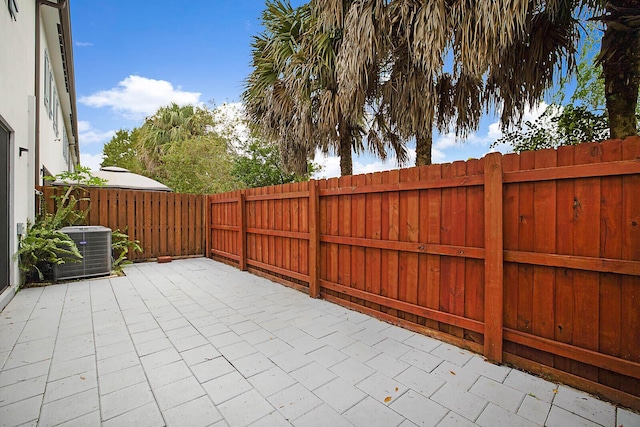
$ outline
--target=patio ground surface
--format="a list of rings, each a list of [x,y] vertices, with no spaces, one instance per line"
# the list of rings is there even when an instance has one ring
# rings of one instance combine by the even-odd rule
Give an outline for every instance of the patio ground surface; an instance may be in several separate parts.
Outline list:
[[[126,277],[90,280],[21,290],[0,315],[0,425],[155,426],[246,426],[411,426],[415,425],[502,426],[640,426],[640,416],[573,389],[512,369],[487,363],[480,356],[307,295],[204,257],[165,264],[145,263],[126,267]]]

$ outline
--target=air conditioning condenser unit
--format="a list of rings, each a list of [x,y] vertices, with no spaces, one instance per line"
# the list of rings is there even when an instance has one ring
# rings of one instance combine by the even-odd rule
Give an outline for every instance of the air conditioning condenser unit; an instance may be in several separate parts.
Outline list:
[[[68,235],[75,243],[79,251],[83,258],[76,262],[70,261],[54,266],[54,280],[60,280],[93,277],[105,275],[109,275],[111,271],[112,252],[111,247],[111,229],[101,226],[68,226],[58,230]]]

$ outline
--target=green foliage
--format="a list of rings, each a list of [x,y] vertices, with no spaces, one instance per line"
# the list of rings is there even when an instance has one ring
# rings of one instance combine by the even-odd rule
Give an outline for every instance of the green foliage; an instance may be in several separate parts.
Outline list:
[[[89,168],[79,166],[76,170],[63,172],[55,176],[47,176],[43,178],[47,181],[59,181],[65,183],[62,194],[54,194],[55,206],[54,212],[47,212],[45,202],[41,201],[42,210],[33,223],[28,222],[26,232],[21,238],[15,257],[19,259],[19,267],[24,274],[26,281],[44,280],[51,272],[51,265],[79,261],[82,257],[72,239],[67,235],[59,231],[61,227],[85,224],[89,208],[82,210],[77,209],[77,205],[80,201],[87,200],[84,196],[87,186],[100,186],[104,184],[104,179],[93,176]]]
[[[33,225],[29,220],[25,235],[21,238],[18,251],[16,253],[15,257],[19,259],[19,268],[24,272],[26,281],[45,280],[45,275],[53,264],[62,264],[66,262],[74,262],[79,261],[82,257],[72,239],[67,235],[49,226],[51,225],[36,221]]]
[[[239,188],[243,185],[233,177],[232,172],[234,155],[228,147],[225,140],[214,134],[199,136],[174,143],[168,151],[162,158],[164,174],[163,183],[177,192],[183,193],[206,194],[216,193],[234,190]]]
[[[605,106],[604,83],[602,77],[602,68],[600,64],[596,64],[594,60],[598,53],[599,45],[598,47],[599,34],[602,30],[601,25],[595,22],[588,22],[581,33],[581,41],[577,54],[575,68],[572,73],[564,75],[558,82],[556,86],[556,91],[551,98],[553,104],[564,104],[568,102],[572,104],[587,105],[590,110],[604,111]],[[570,88],[573,92],[568,92]]]
[[[574,145],[584,142],[599,142],[609,138],[609,124],[607,115],[604,82],[602,75],[602,64],[595,61],[599,48],[599,32],[603,31],[602,24],[591,22],[586,25],[578,55],[574,76],[566,76],[559,81],[556,94],[552,98],[554,103],[548,106],[542,115],[533,122],[528,121],[514,130],[507,133],[490,146],[494,147],[500,144],[507,144],[513,147],[514,152],[552,148],[568,145]],[[635,111],[640,125],[640,103]],[[569,103],[562,106],[568,98]]]
[[[164,181],[168,175],[164,162],[164,157],[177,145],[187,140],[211,134],[215,124],[213,114],[208,108],[189,105],[181,106],[174,103],[167,106],[162,107],[152,116],[146,119],[145,123],[140,128],[136,138],[136,148],[145,171],[145,175],[169,185]]]
[[[104,185],[105,180],[94,176],[88,167],[79,166],[75,171],[65,171],[55,176],[45,176],[43,180],[50,181],[57,181],[67,183],[61,196],[56,193],[52,197],[55,201],[55,211],[51,213],[46,211],[46,204],[42,203],[43,209],[35,224],[47,228],[54,230],[67,226],[81,225],[86,224],[86,217],[89,211],[90,206],[85,210],[79,210],[75,207],[79,201],[88,201],[87,197],[83,197],[87,192],[87,187],[98,187]]]
[[[232,172],[233,176],[247,187],[252,188],[296,182],[305,181],[309,179],[312,174],[320,170],[320,166],[308,161],[307,173],[303,175],[299,175],[294,173],[287,173],[283,165],[278,146],[275,144],[270,144],[259,139],[255,138],[243,145],[242,150],[244,153],[235,158]]]
[[[82,257],[73,240],[66,234],[59,231],[62,227],[78,225],[86,225],[86,219],[90,206],[83,210],[78,209],[77,203],[90,200],[83,196],[87,191],[88,186],[94,187],[104,185],[104,179],[93,176],[89,168],[79,167],[74,171],[66,171],[55,176],[46,176],[45,181],[60,181],[69,185],[62,187],[63,193],[51,196],[55,201],[55,208],[53,212],[47,212],[45,202],[41,201],[43,208],[33,223],[28,222],[26,233],[22,236],[15,256],[19,261],[19,267],[24,274],[24,278],[26,282],[41,281],[51,278],[53,265],[79,261]],[[129,250],[141,251],[138,241],[130,241],[125,233],[116,230],[112,235],[112,246],[113,252],[116,257],[113,265],[116,270],[121,270]]]
[[[104,145],[103,150],[104,159],[101,163],[101,167],[112,166],[116,166],[124,168],[135,173],[139,173],[143,171],[143,167],[141,162],[138,157],[137,141],[139,128],[135,128],[131,131],[124,129],[118,130],[112,139]]]
[[[129,236],[126,234],[126,230],[123,232],[119,230],[112,231],[112,247],[113,257],[112,268],[117,274],[121,274],[123,266],[132,263],[127,259],[129,251],[138,252],[142,252],[142,249],[138,240],[129,240]]]
[[[512,146],[514,152],[519,153],[523,151],[535,150],[570,145],[574,145],[584,142],[599,142],[609,138],[609,129],[607,119],[604,114],[594,114],[585,106],[575,106],[571,104],[563,107],[551,104],[539,118],[532,122],[527,120],[523,125],[512,131],[508,132],[490,146],[493,148],[500,144],[507,144]]]

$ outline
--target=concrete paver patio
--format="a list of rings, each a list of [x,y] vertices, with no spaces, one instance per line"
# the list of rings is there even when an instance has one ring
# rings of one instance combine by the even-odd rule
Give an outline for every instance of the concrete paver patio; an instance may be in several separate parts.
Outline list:
[[[126,267],[126,277],[92,280],[21,290],[0,316],[0,426],[37,425],[120,426],[286,426],[500,426],[639,426],[640,416],[573,389],[512,369],[487,363],[480,356],[304,294],[209,259],[201,258],[162,264],[138,264]]]

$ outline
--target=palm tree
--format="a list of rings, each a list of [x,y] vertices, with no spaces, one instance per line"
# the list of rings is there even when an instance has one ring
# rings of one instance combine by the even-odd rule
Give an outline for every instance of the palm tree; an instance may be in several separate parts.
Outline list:
[[[463,67],[457,66],[449,73],[443,73],[444,58],[447,46],[451,44],[451,36],[432,27],[435,21],[426,19],[431,14],[446,22],[446,11],[438,9],[438,2],[394,1],[375,0],[355,2],[338,0],[314,3],[324,27],[344,26],[344,45],[338,57],[338,70],[341,98],[345,109],[374,99],[378,107],[377,112],[403,139],[416,138],[416,165],[431,164],[433,126],[441,130],[448,130],[450,123],[456,122],[455,132],[459,136],[465,136],[478,126],[482,110],[481,98],[483,87],[481,76],[469,74]]]
[[[291,170],[300,173],[306,173],[307,159],[318,149],[324,152],[337,152],[340,157],[341,175],[352,174],[352,152],[363,152],[366,140],[367,149],[384,160],[388,149],[393,150],[399,162],[404,162],[407,158],[404,142],[395,134],[393,129],[380,120],[373,120],[374,112],[366,102],[346,108],[340,97],[339,84],[336,72],[336,56],[342,41],[340,28],[321,29],[310,3],[293,9],[288,2],[275,0],[268,2],[262,18],[265,32],[254,38],[252,62],[253,70],[247,80],[243,98],[249,117],[265,137],[279,145],[285,165]]]
[[[183,106],[173,103],[167,106],[162,107],[152,116],[148,117],[142,127],[138,129],[137,141],[140,158],[146,170],[145,175],[154,176],[161,172],[162,157],[170,149],[173,144],[192,138],[205,135],[213,125],[213,117],[207,109],[188,105]]]
[[[605,87],[606,104],[608,113],[611,138],[622,138],[638,134],[636,114],[640,84],[640,7],[637,0],[620,0],[607,2],[605,6],[605,14],[599,19],[607,25],[602,41],[600,56],[596,59],[602,64]]]
[[[324,27],[340,26],[344,28],[344,45],[338,60],[339,82],[356,82],[351,87],[343,86],[342,100],[362,102],[372,91],[364,83],[371,79],[365,71],[374,66],[384,78],[381,99],[392,122],[406,133],[412,131],[417,140],[418,164],[429,162],[430,143],[428,124],[434,122],[442,129],[455,120],[457,133],[463,135],[477,125],[482,106],[478,99],[482,95],[485,105],[502,111],[501,120],[504,126],[520,121],[525,108],[537,104],[562,70],[572,71],[580,18],[605,11],[603,15],[595,18],[607,24],[600,55],[605,80],[607,104],[612,138],[621,138],[637,133],[635,115],[640,77],[640,8],[635,0],[621,0],[606,2],[602,0],[504,0],[470,2],[461,0],[365,0],[356,2],[347,0],[324,0],[313,3]],[[453,71],[450,76],[443,72],[444,59],[448,56],[453,60]]]

